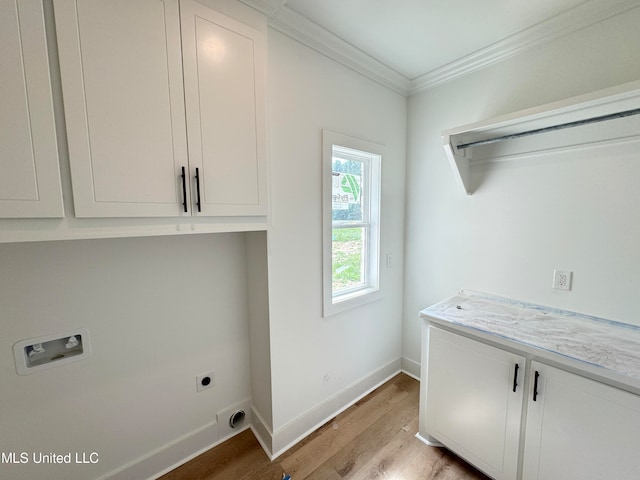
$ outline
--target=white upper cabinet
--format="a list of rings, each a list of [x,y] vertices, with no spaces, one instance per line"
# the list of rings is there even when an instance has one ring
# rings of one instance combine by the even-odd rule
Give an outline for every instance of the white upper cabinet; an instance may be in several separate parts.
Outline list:
[[[266,213],[264,158],[264,106],[262,54],[264,46],[250,36],[259,34],[202,6],[176,0],[77,0],[54,0],[75,210],[76,217],[134,217],[212,215],[262,215]],[[183,77],[187,84],[185,113],[185,88]]]
[[[259,32],[192,1],[182,1],[181,10],[185,92],[189,152],[192,175],[198,167],[201,213],[209,215],[266,215],[265,111],[264,74],[265,53],[264,36]]]
[[[180,174],[182,166],[187,166],[187,156],[181,63],[178,1],[146,0],[82,0],[75,2],[56,0],[54,4],[58,41],[75,211],[76,217],[173,216],[183,213]]]
[[[42,2],[38,0],[0,0],[0,63],[2,83],[0,90],[0,159],[2,170],[0,177],[0,218],[57,217],[64,216],[48,60]]]

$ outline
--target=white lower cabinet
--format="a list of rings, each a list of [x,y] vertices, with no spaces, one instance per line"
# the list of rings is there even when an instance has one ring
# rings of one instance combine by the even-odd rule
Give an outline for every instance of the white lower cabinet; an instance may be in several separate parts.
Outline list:
[[[525,365],[524,357],[430,326],[428,349],[428,376],[426,410],[427,433],[495,479],[516,479],[518,463],[518,450],[522,409]]]
[[[495,479],[552,480],[635,480],[640,477],[640,396],[564,370],[544,364],[513,352],[489,344],[432,326],[427,328],[426,393],[421,412],[426,418],[426,431],[421,431],[422,436],[439,442]]]
[[[640,478],[640,456],[637,451],[640,444],[640,396],[537,362],[532,362],[532,383],[537,378],[536,400],[533,402],[533,392],[529,398],[524,446],[523,480],[567,479],[592,480],[612,479],[619,480],[634,480]]]

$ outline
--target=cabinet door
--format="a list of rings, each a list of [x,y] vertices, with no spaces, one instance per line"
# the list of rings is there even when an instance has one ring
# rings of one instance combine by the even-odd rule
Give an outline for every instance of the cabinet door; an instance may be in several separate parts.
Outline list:
[[[529,398],[524,452],[523,479],[528,480],[569,479],[592,480],[610,479],[623,480],[636,480],[640,471],[640,457],[637,452],[640,439],[640,397],[559,369],[534,362],[531,370],[538,373],[536,402]]]
[[[64,217],[55,130],[42,0],[0,0],[0,63],[2,83],[0,90],[0,155],[2,166],[0,177],[0,218],[28,217]]]
[[[178,0],[54,0],[75,209],[76,217],[174,216],[184,214],[181,168],[187,166]]]
[[[517,472],[520,428],[523,399],[525,358],[431,326],[429,330],[426,414],[427,433],[495,479],[515,479]]]
[[[189,153],[192,179],[198,167],[201,210],[193,213],[204,215],[266,215],[266,165],[264,80],[265,58],[265,42],[263,34],[190,0],[183,0],[181,4],[185,93]]]

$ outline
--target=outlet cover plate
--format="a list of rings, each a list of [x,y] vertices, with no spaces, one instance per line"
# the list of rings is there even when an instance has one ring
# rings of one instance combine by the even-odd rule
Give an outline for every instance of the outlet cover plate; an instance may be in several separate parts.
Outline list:
[[[214,370],[210,372],[206,373],[196,376],[196,388],[197,392],[201,392],[201,391],[209,389],[215,386],[215,375]]]
[[[571,271],[558,270],[554,270],[553,281],[552,288],[556,289],[565,290],[571,290],[572,275]]]

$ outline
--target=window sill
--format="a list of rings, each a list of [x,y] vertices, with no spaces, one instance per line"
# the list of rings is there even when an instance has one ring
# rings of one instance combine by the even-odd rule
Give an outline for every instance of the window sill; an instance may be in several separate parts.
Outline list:
[[[382,295],[379,288],[371,287],[353,292],[349,292],[335,297],[331,297],[325,302],[324,306],[323,317],[326,317],[343,312],[343,311],[363,305],[381,299]]]

